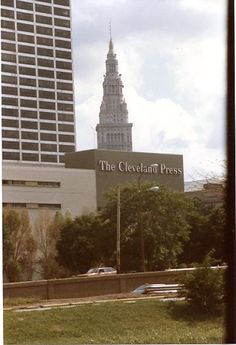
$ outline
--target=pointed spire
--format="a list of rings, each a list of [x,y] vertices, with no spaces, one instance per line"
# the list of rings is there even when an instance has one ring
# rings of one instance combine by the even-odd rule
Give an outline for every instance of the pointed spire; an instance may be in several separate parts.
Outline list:
[[[110,37],[109,46],[109,54],[111,54],[112,53],[113,55],[113,44],[112,40]]]

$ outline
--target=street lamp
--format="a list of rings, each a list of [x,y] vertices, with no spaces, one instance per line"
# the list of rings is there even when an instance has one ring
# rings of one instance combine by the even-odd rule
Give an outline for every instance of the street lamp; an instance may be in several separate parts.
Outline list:
[[[117,272],[120,273],[120,186],[118,186],[117,195],[117,245],[116,256],[116,260]]]

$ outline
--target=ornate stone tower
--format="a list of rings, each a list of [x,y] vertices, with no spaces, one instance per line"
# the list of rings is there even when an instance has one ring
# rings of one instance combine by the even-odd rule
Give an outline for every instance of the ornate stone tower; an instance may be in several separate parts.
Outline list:
[[[123,84],[121,80],[121,74],[118,73],[118,62],[114,53],[112,40],[110,37],[109,48],[106,63],[106,74],[104,75],[103,88],[103,99],[100,108],[99,119],[99,123],[96,127],[97,133],[97,137],[98,149],[103,149],[125,151],[132,151],[132,123],[128,123],[128,114],[127,105],[123,97],[122,88],[123,88]]]

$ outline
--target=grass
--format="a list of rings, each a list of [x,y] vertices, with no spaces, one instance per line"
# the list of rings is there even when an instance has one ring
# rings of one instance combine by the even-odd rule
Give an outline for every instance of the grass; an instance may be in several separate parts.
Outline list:
[[[125,301],[85,304],[70,308],[59,308],[47,310],[20,312],[8,311],[4,312],[4,344],[7,345],[13,344],[26,345],[52,345],[98,344],[145,343],[153,344],[176,343],[174,344],[193,343],[223,343],[224,323],[222,317],[215,317],[203,314],[195,313],[190,308],[184,301],[172,302],[163,302],[156,300],[137,300],[133,303]]]

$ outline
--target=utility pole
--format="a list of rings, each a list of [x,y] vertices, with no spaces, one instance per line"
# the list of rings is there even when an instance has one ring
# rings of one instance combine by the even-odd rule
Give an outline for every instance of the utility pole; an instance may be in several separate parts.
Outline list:
[[[117,253],[116,258],[117,272],[120,273],[120,186],[118,186],[117,195]]]

